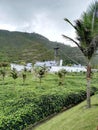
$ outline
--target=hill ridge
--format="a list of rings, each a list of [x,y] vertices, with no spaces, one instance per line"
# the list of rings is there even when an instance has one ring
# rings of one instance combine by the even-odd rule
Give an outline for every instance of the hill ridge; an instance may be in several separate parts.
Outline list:
[[[59,42],[53,42],[49,40],[49,39],[45,37],[40,34],[33,32],[34,33],[22,32],[16,31],[0,30],[0,49],[1,47],[0,56],[0,61],[4,61],[13,62],[15,61],[20,62],[22,61],[35,63],[36,61],[53,60],[54,60],[54,47],[56,47],[58,45],[60,49],[58,57],[60,58],[58,59],[63,59],[64,63],[64,64],[68,64],[75,63],[74,61],[76,61],[81,64],[83,64],[85,63],[83,55],[82,56],[80,60],[79,55],[81,55],[81,53],[77,47],[72,47]],[[68,58],[69,57],[71,58]],[[72,59],[74,60],[71,60]]]

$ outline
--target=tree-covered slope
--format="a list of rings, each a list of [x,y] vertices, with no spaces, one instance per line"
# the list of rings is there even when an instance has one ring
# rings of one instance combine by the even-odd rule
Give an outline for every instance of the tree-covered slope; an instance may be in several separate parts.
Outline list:
[[[41,35],[36,33],[17,32],[12,32],[5,30],[0,30],[0,61],[11,61],[9,62],[18,61],[33,62],[33,63],[37,61],[49,60],[53,60],[54,58],[54,48],[57,46],[59,46],[58,57],[61,59],[63,59],[65,64],[76,63],[80,63],[82,64],[86,62],[84,62],[84,58],[83,56],[77,47],[72,47],[56,42],[49,41],[48,39]]]

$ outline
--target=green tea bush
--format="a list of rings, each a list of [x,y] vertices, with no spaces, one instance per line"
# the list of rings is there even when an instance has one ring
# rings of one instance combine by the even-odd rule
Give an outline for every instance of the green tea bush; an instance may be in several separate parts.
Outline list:
[[[36,123],[42,120],[55,113],[57,113],[61,111],[61,110],[65,108],[66,109],[75,105],[79,103],[85,99],[86,99],[86,91],[84,90],[79,89],[78,91],[72,90],[67,91],[63,91],[60,93],[59,91],[55,91],[51,93],[47,91],[47,92],[40,95],[40,94],[38,95],[34,92],[24,92],[22,96],[21,94],[20,97],[15,100],[10,100],[4,105],[11,106],[12,106],[12,109],[7,109],[7,111],[4,116],[1,117],[0,124],[0,130],[22,130],[29,125],[32,124]],[[94,87],[92,87],[91,94],[92,95],[94,94],[97,89]]]

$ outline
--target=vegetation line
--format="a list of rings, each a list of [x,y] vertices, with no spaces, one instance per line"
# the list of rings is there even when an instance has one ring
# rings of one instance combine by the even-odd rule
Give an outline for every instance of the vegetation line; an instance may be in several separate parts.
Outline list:
[[[41,124],[46,122],[56,116],[64,112],[77,105],[76,103],[75,105],[71,105],[62,109],[59,113],[56,113],[52,114],[49,116],[34,124],[32,124],[23,130],[31,130],[33,127],[33,129],[38,126],[41,125]],[[81,103],[80,101],[79,105]]]

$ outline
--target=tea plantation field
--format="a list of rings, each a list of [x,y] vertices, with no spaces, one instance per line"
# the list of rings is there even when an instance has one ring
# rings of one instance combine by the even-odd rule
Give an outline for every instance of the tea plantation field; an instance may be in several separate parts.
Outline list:
[[[31,73],[27,73],[27,77],[25,83],[23,84],[21,73],[19,76],[15,81],[11,76],[10,78],[10,73],[8,73],[5,78],[4,83],[1,75],[0,80],[0,129],[3,130],[21,130],[30,125],[40,121],[40,120],[44,119],[51,114],[60,112],[63,109],[74,105],[77,104],[86,98],[86,78],[85,74],[81,73],[67,73],[64,79],[64,84],[59,86],[58,84],[59,80],[58,76],[54,74],[46,74],[44,78],[43,77],[42,82],[40,85],[39,80],[36,76]],[[96,87],[97,89],[98,87],[98,82],[97,77],[98,79],[98,74],[96,73],[95,73],[92,80],[91,84],[92,90],[91,90],[93,95]]]
[[[92,107],[89,109],[88,109],[85,107],[86,103],[86,101],[84,101],[81,103],[71,108],[64,112],[58,114],[51,119],[44,122],[39,125],[38,125],[34,128],[35,127],[28,129],[31,130],[97,130],[98,128],[98,114],[97,116],[98,110],[98,94],[97,94],[93,96],[92,95],[91,101],[92,99]]]

